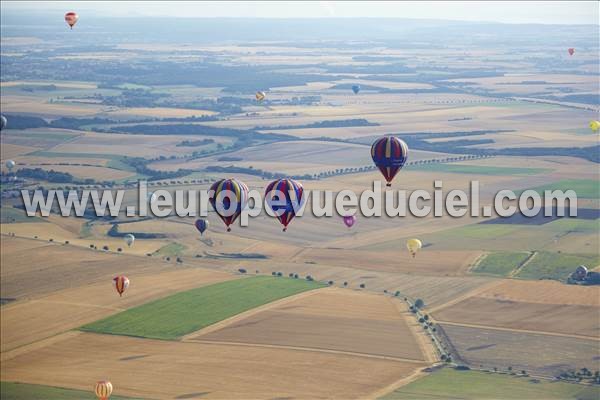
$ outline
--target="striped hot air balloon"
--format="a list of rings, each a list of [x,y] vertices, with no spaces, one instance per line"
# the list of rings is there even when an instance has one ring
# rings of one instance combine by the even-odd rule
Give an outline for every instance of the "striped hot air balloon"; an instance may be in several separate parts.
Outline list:
[[[387,182],[387,186],[391,186],[391,182],[395,176],[403,167],[407,160],[408,148],[405,142],[393,136],[385,136],[375,141],[372,146],[371,151],[371,155],[374,163],[383,175]]]
[[[229,179],[223,179],[216,182],[211,186],[209,193],[209,202],[215,211],[223,221],[227,227],[227,232],[231,231],[230,226],[247,206],[248,202],[248,187],[242,182],[234,178]]]
[[[95,386],[95,393],[97,397],[101,400],[108,400],[112,393],[113,389],[111,382],[107,381],[98,381]]]
[[[266,93],[263,91],[257,91],[255,95],[256,100],[260,102],[264,100],[266,96]]]
[[[73,12],[67,12],[65,15],[65,20],[72,30],[73,26],[77,23],[79,17],[78,17],[77,13]]]
[[[120,275],[122,276],[117,276],[113,278],[113,283],[117,292],[118,292],[121,297],[124,292],[129,286],[129,279],[125,276]]]
[[[280,179],[272,182],[268,185],[265,191],[265,198],[268,205],[276,215],[279,221],[284,226],[283,231],[287,231],[287,226],[296,215],[296,210],[301,207],[303,198],[303,186],[298,182],[292,179]]]

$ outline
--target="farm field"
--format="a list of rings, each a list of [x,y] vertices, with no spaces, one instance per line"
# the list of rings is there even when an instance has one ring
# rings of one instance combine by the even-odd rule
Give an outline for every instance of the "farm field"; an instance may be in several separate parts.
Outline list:
[[[384,400],[413,400],[459,398],[464,399],[498,399],[498,393],[502,393],[502,399],[535,399],[593,400],[600,396],[600,389],[596,387],[589,387],[561,382],[551,382],[536,380],[530,377],[514,376],[507,374],[489,373],[477,371],[458,371],[448,368],[442,368],[383,397]]]
[[[217,284],[176,294],[123,312],[103,320],[97,321],[82,327],[85,331],[161,339],[176,339],[184,335],[253,308],[278,299],[300,293],[304,291],[317,289],[323,286],[322,284],[300,280],[259,276],[241,279]]]
[[[500,399],[596,399],[600,396],[597,386],[552,381],[557,375],[571,371],[600,371],[600,286],[566,284],[567,277],[580,265],[600,272],[600,187],[598,135],[588,124],[598,118],[598,44],[597,3],[567,6],[559,22],[548,19],[541,23],[481,22],[470,16],[480,7],[489,13],[494,4],[470,3],[467,21],[438,19],[432,7],[428,21],[387,13],[384,18],[341,18],[344,2],[314,2],[297,15],[319,8],[323,18],[208,18],[216,3],[197,16],[191,4],[169,9],[157,19],[144,7],[115,19],[107,16],[122,12],[101,4],[72,5],[82,18],[72,30],[65,25],[57,4],[56,13],[25,2],[19,8],[2,1],[1,108],[6,121],[0,136],[0,335],[1,399],[92,399],[95,381],[111,380],[115,399]],[[397,205],[419,189],[445,198],[451,190],[470,191],[478,183],[480,216],[500,190],[575,190],[578,217],[476,216],[449,216],[417,216]],[[229,231],[213,207],[199,198],[198,193],[227,178],[236,178],[261,195],[272,180],[290,177],[303,185],[306,206],[284,231],[278,220],[265,214],[236,220]],[[54,190],[123,192],[119,215],[94,215],[90,207],[84,217],[24,216],[25,192]],[[408,159],[388,188],[371,154],[371,144],[386,134],[406,141]],[[150,196],[137,191],[139,179],[158,197],[186,193],[164,217],[126,214]],[[365,206],[334,207],[337,193],[367,195],[381,187],[382,216],[364,210],[380,202],[375,193]],[[522,19],[541,18],[549,11],[545,4],[522,4]],[[112,282],[115,276],[126,275],[131,283],[120,297]],[[423,244],[414,258],[405,246],[414,237]],[[224,15],[256,12],[252,6],[224,10]],[[349,228],[341,216],[356,210],[356,222]],[[445,206],[423,197],[416,206]],[[209,228],[200,234],[196,219],[205,218]],[[189,211],[206,206],[207,215],[184,215]],[[335,211],[314,216],[328,201]],[[368,4],[369,13],[389,4]],[[568,23],[575,16],[589,23]]]
[[[1,382],[0,389],[0,396],[6,400],[20,400],[39,399],[43,398],[48,399],[75,400],[93,400],[97,398],[92,391],[85,391],[68,389],[64,389],[48,386],[9,382]],[[115,396],[111,396],[112,399],[117,400],[137,400],[131,397]]]
[[[475,367],[483,366],[488,369],[496,367],[500,370],[505,370],[510,366],[516,371],[525,370],[528,374],[552,377],[569,370],[578,370],[585,367],[594,370],[598,368],[597,350],[598,346],[598,339],[583,339],[563,336],[529,333],[507,329],[490,329],[441,323],[439,325],[450,339],[459,357],[459,361]]]
[[[521,265],[532,255],[525,252],[495,252],[491,253],[485,254],[483,259],[477,263],[477,265],[472,271],[476,273],[485,274],[504,277],[509,275],[513,270]]]
[[[390,357],[421,362],[425,360],[424,350],[430,353],[435,350],[422,349],[430,344],[420,344],[408,324],[408,311],[401,300],[340,289],[323,289],[308,296],[254,313],[247,317],[237,319],[220,327],[210,327],[195,334],[188,335],[185,340],[206,342],[260,344],[304,348],[313,348]]]
[[[581,287],[550,281],[533,281],[505,280],[498,284],[454,304],[437,308],[431,315],[440,322],[451,322],[457,324],[473,325],[562,334],[591,339],[597,339],[597,335],[600,330],[600,319],[597,314],[600,307],[600,289],[596,286]]]
[[[85,333],[76,333],[57,338],[51,345],[43,346],[2,362],[1,368],[3,380],[66,387],[81,390],[90,390],[88,382],[95,382],[98,376],[110,378],[116,395],[147,398],[182,398],[202,395],[207,398],[268,397],[366,397],[421,368],[419,364],[341,354],[262,347],[177,342]],[[135,375],[128,372],[135,369]]]

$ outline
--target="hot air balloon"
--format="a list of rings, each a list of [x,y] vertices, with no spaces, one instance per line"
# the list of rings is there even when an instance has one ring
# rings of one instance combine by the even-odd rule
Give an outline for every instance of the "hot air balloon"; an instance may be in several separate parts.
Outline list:
[[[385,136],[375,141],[371,148],[371,155],[374,163],[383,175],[387,182],[387,187],[391,186],[391,182],[395,176],[405,164],[407,160],[408,148],[405,142],[393,136]]]
[[[122,276],[117,276],[113,278],[113,283],[117,292],[118,292],[121,297],[124,292],[129,286],[129,279],[125,276],[120,275]]]
[[[284,226],[283,231],[287,231],[287,227],[296,214],[296,209],[300,209],[303,198],[303,186],[298,182],[292,179],[280,179],[272,182],[268,185],[265,191],[265,198],[268,205],[275,213],[279,221]]]
[[[130,247],[134,244],[135,238],[136,237],[132,234],[126,234],[123,238],[127,245]]]
[[[353,216],[344,216],[343,219],[344,224],[349,228],[351,228],[355,223],[357,219],[355,215],[351,215]]]
[[[587,267],[583,265],[581,265],[577,267],[574,273],[575,278],[578,280],[583,280],[587,277],[588,271]]]
[[[16,165],[15,161],[11,160],[7,160],[5,164],[5,165],[10,172]]]
[[[0,131],[5,129],[5,128],[7,125],[7,120],[5,116],[1,115],[0,116]]]
[[[242,182],[234,178],[229,179],[223,179],[216,182],[211,186],[209,193],[209,202],[215,211],[223,221],[227,227],[227,232],[231,231],[230,226],[247,206],[248,202],[248,187]]]
[[[264,100],[266,96],[266,93],[263,91],[259,91],[255,93],[256,100],[260,102]]]
[[[209,221],[208,221],[205,219],[197,219],[195,222],[195,226],[197,230],[201,233],[201,235],[206,231],[209,226]]]
[[[572,56],[574,54],[575,50],[574,48],[569,48],[568,51],[569,55]]]
[[[72,30],[73,26],[77,23],[79,17],[78,17],[77,13],[73,12],[67,12],[65,15],[65,20]]]
[[[600,121],[592,120],[589,124],[590,129],[594,132],[598,132],[600,128]]]
[[[108,381],[100,381],[96,383],[95,389],[95,393],[97,397],[101,400],[108,400],[111,394],[113,389],[112,384]]]
[[[418,239],[416,239],[412,238],[414,239],[409,239],[406,244],[407,248],[411,254],[413,258],[415,257],[417,252],[421,249],[422,245],[422,242]]]
[[[361,89],[360,85],[352,85],[352,87],[351,88],[354,93],[354,94],[358,94]]]

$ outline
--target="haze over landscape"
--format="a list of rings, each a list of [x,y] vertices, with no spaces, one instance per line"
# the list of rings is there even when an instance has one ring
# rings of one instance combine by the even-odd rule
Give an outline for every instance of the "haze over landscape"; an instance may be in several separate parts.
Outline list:
[[[175,2],[1,2],[0,102],[3,125],[1,134],[0,373],[2,399],[128,399],[351,399],[600,399],[600,142],[600,80],[598,2]],[[156,201],[153,191],[207,190],[225,178],[234,189],[264,191],[275,180],[297,191],[366,191],[382,179],[391,147],[400,169],[387,190],[434,191],[434,181],[442,181],[444,193],[457,189],[469,193],[473,180],[480,183],[480,208],[493,206],[497,191],[575,190],[578,217],[498,217],[422,217],[314,216],[312,200],[283,233],[279,220],[261,214],[244,227],[231,223],[231,233],[212,207],[207,217],[127,216],[125,206],[138,206],[138,181],[148,181],[148,205]],[[124,191],[122,211],[116,217],[95,215],[89,206],[81,216],[62,217],[56,205],[47,216],[27,217],[22,193],[57,191]],[[379,159],[373,143],[383,143],[389,151]]]

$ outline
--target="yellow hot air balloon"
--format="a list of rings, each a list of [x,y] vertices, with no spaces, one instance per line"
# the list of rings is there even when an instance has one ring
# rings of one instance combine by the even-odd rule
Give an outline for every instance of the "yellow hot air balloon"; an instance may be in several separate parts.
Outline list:
[[[414,258],[415,257],[417,252],[421,249],[422,245],[422,242],[418,239],[416,239],[412,238],[414,239],[409,239],[406,244],[407,248],[413,257]]]
[[[107,381],[100,381],[96,383],[95,389],[95,393],[97,397],[101,400],[108,400],[111,394],[112,394],[113,388],[111,382]]]
[[[598,132],[600,128],[600,121],[595,120],[591,120],[589,124],[590,129],[594,132]]]
[[[266,93],[263,91],[257,91],[255,95],[257,101],[259,101],[259,102],[264,100],[266,96]]]

